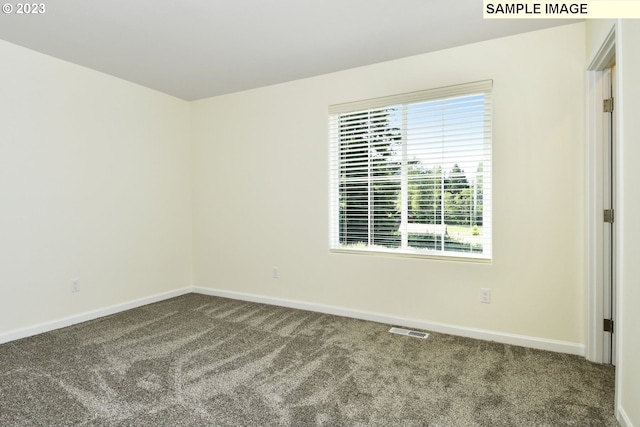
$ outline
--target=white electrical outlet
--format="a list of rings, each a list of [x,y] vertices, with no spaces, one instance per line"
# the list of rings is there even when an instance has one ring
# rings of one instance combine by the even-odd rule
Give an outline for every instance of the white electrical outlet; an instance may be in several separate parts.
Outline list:
[[[73,292],[79,292],[80,290],[80,288],[79,279],[72,279],[71,282],[70,291]]]
[[[482,303],[490,304],[491,302],[491,290],[488,288],[481,288],[480,301]]]
[[[273,267],[272,272],[272,276],[274,279],[278,279],[279,277],[279,271],[278,267]]]

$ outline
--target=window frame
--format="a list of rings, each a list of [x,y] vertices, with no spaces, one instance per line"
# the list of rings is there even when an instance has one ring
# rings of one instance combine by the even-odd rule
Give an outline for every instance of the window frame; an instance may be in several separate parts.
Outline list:
[[[493,138],[492,134],[493,120],[492,94],[493,80],[481,81],[420,91],[329,106],[329,188],[329,250],[333,253],[347,253],[454,260],[477,262],[491,262],[493,245],[492,220],[492,202]],[[407,113],[403,110],[403,124],[400,130],[401,136],[402,163],[400,175],[401,185],[401,227],[398,231],[401,235],[402,242],[399,247],[386,247],[371,245],[371,240],[364,246],[348,247],[342,246],[340,232],[340,184],[349,178],[340,178],[341,164],[340,156],[341,142],[339,117],[366,111],[390,109],[401,104],[405,110],[411,105],[449,100],[458,98],[471,97],[477,95],[483,95],[482,112],[484,119],[482,146],[485,153],[482,161],[483,171],[478,170],[483,176],[482,191],[482,222],[483,226],[481,240],[482,252],[447,250],[445,245],[446,231],[441,232],[442,249],[432,250],[408,245],[407,240],[408,229],[407,224],[408,207],[406,197],[409,185],[407,176],[409,169],[406,152],[409,144],[406,123]],[[441,192],[442,199],[441,212],[443,216],[442,225],[449,226],[444,221],[445,210],[444,203],[444,188]],[[369,223],[368,234],[374,233]],[[441,171],[441,180],[445,179],[445,172]],[[474,198],[474,209],[478,203]],[[477,190],[474,183],[474,197]]]

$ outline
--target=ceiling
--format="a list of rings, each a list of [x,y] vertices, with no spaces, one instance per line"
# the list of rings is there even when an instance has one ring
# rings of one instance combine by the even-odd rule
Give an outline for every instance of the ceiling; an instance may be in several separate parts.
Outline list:
[[[576,22],[564,20],[486,20],[482,18],[482,0],[104,0],[39,0],[47,7],[42,15],[0,14],[0,39],[96,70],[187,100],[194,100],[337,71],[504,36]]]

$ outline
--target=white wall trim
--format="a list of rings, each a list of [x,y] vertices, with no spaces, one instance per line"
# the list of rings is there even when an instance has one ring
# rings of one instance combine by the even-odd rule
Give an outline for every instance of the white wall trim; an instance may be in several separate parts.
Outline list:
[[[158,294],[111,306],[82,313],[51,321],[42,323],[36,325],[18,329],[0,334],[0,344],[20,339],[84,322],[142,306],[193,292],[192,287],[185,287],[185,288]]]
[[[603,202],[603,191],[602,184],[604,179],[603,162],[604,151],[603,144],[602,114],[597,107],[603,100],[602,71],[587,71],[587,102],[586,111],[587,115],[586,173],[586,253],[587,309],[586,358],[593,362],[602,363],[604,346],[602,328],[603,311],[604,279],[603,263],[604,255],[603,226],[602,216]]]
[[[614,303],[615,309],[616,334],[615,345],[616,368],[615,373],[615,404],[618,409],[618,421],[624,426],[634,427],[622,406],[623,398],[622,379],[625,375],[624,350],[623,342],[625,338],[625,332],[623,306],[624,291],[626,280],[624,273],[624,262],[626,257],[624,249],[625,229],[625,206],[624,169],[626,162],[624,162],[624,107],[625,59],[622,53],[622,46],[626,40],[617,34],[622,34],[621,27],[624,20],[617,19],[614,29],[616,36],[615,52],[617,65],[616,69],[618,74],[617,79],[616,95],[618,99],[616,118],[616,155],[617,169],[616,174],[617,186],[616,190],[617,210],[616,216],[617,230],[615,247],[616,255],[616,267],[617,279],[615,284],[616,294]]]
[[[365,320],[392,325],[401,326],[466,337],[556,352],[584,356],[585,348],[583,344],[499,332],[426,321],[387,315],[366,311],[349,309],[342,307],[310,303],[306,302],[217,289],[200,287],[194,287],[193,292],[207,295],[292,308]]]
[[[608,67],[615,60],[616,30],[616,25],[614,24],[605,38],[602,44],[589,63],[588,70],[593,71],[598,71]]]
[[[194,293],[292,308],[371,321],[386,324],[426,330],[436,332],[538,349],[584,356],[586,347],[582,344],[479,329],[464,327],[436,322],[431,322],[335,306],[310,303],[306,302],[217,289],[200,287],[185,287],[180,289],[159,294],[79,314],[0,334],[0,344],[81,323],[160,301],[190,293]]]
[[[618,422],[620,423],[621,427],[634,427],[633,424],[622,407],[618,405],[617,418]]]

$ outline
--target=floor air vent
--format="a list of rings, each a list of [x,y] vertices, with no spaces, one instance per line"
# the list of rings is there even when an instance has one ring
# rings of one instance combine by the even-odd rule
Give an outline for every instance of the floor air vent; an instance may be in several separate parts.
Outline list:
[[[427,333],[414,331],[400,328],[392,327],[389,331],[389,332],[397,334],[409,336],[418,338],[425,339],[427,338],[429,334]]]

